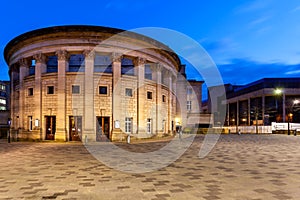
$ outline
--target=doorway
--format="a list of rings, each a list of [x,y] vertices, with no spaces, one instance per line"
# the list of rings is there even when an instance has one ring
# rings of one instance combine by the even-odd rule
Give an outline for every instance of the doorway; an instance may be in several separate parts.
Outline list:
[[[96,127],[96,141],[108,141],[110,139],[109,135],[110,129],[109,125],[110,121],[110,117],[101,117],[97,116]]]
[[[81,141],[82,136],[81,132],[82,134],[82,117],[80,116],[69,116],[69,141]]]
[[[56,116],[45,116],[46,132],[46,138],[44,139],[49,140],[54,140],[55,136],[56,126]]]

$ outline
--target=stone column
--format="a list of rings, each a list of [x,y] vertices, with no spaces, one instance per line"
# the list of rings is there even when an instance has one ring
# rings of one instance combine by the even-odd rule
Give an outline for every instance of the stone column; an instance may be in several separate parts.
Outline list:
[[[56,52],[56,53],[58,60],[58,78],[57,107],[57,115],[55,140],[58,141],[66,141],[67,139],[66,118],[67,118],[66,113],[66,70],[68,67],[68,55],[67,51],[61,51],[61,50]]]
[[[43,131],[43,124],[44,120],[42,114],[42,80],[41,75],[46,72],[46,56],[41,53],[34,55],[35,63],[35,77],[34,96],[34,101],[35,105],[34,112],[34,120],[38,120],[39,122],[38,127],[35,127],[35,129],[39,130],[39,134],[40,134],[39,138],[42,140],[46,139],[45,138],[45,134]]]
[[[162,71],[162,65],[158,63],[154,65],[153,65],[151,69],[153,73],[153,75],[152,76],[156,83],[156,107],[155,132],[158,136],[162,136],[163,132],[162,121],[162,85],[162,74],[161,69]]]
[[[82,140],[86,141],[96,141],[95,121],[96,121],[94,114],[94,80],[93,76],[94,72],[94,58],[95,54],[93,51],[87,50],[83,52],[83,53],[85,57],[85,63],[84,84],[84,126],[83,131]]]
[[[146,132],[146,128],[145,109],[144,110],[145,99],[147,102],[147,97],[145,89],[144,81],[145,77],[145,67],[144,67],[146,60],[143,58],[139,57],[134,60],[135,73],[136,71],[137,75],[137,110],[138,108],[137,115],[137,127],[138,137],[144,137],[143,134],[144,136]]]
[[[171,128],[172,130],[172,75],[170,71],[166,71],[166,76],[168,88],[168,125],[167,129],[170,134],[172,132]]]
[[[118,125],[122,121],[126,119],[121,119],[122,114],[121,99],[122,86],[121,81],[121,65],[122,55],[118,53],[113,53],[111,54],[112,66],[113,75],[112,90],[113,90],[112,97],[112,133],[111,137],[112,141],[119,140],[122,138],[122,131]]]
[[[24,79],[29,73],[28,61],[27,60],[23,58],[24,59],[19,60],[19,66],[20,64],[19,71],[19,127],[17,128],[21,128],[19,130],[20,135],[25,128],[24,125],[24,120],[26,120],[26,118],[24,115],[25,96],[25,92],[26,88],[24,86]]]

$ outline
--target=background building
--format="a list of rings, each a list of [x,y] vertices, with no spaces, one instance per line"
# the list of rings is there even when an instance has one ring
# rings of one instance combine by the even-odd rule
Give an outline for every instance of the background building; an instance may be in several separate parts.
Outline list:
[[[87,139],[93,141],[105,139],[118,140],[128,134],[138,137],[144,137],[161,136],[165,134],[173,134],[176,128],[175,119],[180,119],[182,126],[187,126],[187,107],[186,88],[190,87],[194,89],[193,93],[200,99],[202,82],[192,81],[190,85],[185,76],[185,70],[176,54],[164,44],[142,35],[112,28],[93,26],[60,26],[41,29],[22,34],[8,43],[5,49],[5,58],[8,65],[11,82],[11,107],[12,129],[18,131],[19,137],[43,140],[60,140],[67,141]],[[199,103],[193,103],[193,110],[200,112],[201,104],[201,99]],[[183,92],[184,96],[178,95],[178,91]],[[181,112],[177,112],[175,108],[181,108]]]
[[[226,95],[226,101],[219,102],[219,104],[226,104],[226,119],[224,123],[225,126],[249,126],[258,124],[259,125],[271,125],[271,122],[288,122],[286,121],[300,123],[300,111],[299,113],[300,105],[300,78],[266,78],[244,85],[235,85],[227,84],[223,86],[210,87],[207,91],[211,92],[216,90],[220,87],[225,87]],[[204,108],[209,112],[210,106],[210,97],[207,103],[208,107]]]
[[[8,118],[10,118],[10,82],[8,81],[0,81],[0,138],[4,138],[7,136],[8,124]]]

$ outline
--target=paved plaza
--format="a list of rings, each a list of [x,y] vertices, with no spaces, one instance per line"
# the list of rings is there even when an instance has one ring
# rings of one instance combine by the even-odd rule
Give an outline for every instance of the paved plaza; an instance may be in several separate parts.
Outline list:
[[[0,141],[0,199],[79,199],[149,199],[153,200],[174,199],[198,199],[211,200],[220,199],[239,200],[300,199],[300,136],[276,135],[222,135],[211,153],[203,159],[198,158],[199,151],[205,135],[197,135],[193,143],[181,157],[169,166],[156,171],[138,174],[121,172],[108,167],[93,157],[81,143],[25,142],[13,142],[9,144],[4,140]],[[166,145],[168,141],[156,142],[129,144],[117,144],[122,148],[130,151],[141,152],[153,151]]]

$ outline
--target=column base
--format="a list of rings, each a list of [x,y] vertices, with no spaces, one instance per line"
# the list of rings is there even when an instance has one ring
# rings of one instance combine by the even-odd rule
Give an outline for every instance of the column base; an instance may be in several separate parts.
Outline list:
[[[65,142],[66,140],[66,131],[58,130],[60,131],[56,131],[55,134],[55,141],[60,142]]]
[[[113,129],[111,135],[111,141],[126,141],[127,135],[128,134],[123,133],[121,129],[119,128],[115,128],[117,129]]]
[[[83,131],[82,138],[82,142],[86,143],[89,142],[96,142],[96,133],[94,129],[87,129]]]

